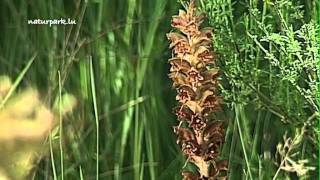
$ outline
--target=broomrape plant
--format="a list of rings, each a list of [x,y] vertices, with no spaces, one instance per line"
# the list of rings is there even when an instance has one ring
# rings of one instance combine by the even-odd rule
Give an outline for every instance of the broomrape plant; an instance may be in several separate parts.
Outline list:
[[[225,131],[223,127],[223,122],[214,118],[213,114],[221,109],[220,105],[222,98],[217,95],[217,90],[218,82],[217,78],[219,73],[217,68],[211,68],[215,65],[214,60],[214,54],[211,49],[212,39],[212,27],[200,28],[200,24],[202,23],[204,18],[203,14],[197,14],[195,6],[195,1],[191,0],[186,11],[180,10],[178,16],[173,16],[171,25],[180,32],[171,32],[166,35],[171,42],[170,47],[173,51],[173,56],[169,61],[171,67],[169,76],[173,81],[173,86],[177,91],[176,99],[180,104],[174,109],[180,123],[174,128],[174,132],[178,135],[177,143],[181,145],[183,153],[188,159],[192,163],[197,166],[197,172],[186,171],[182,173],[183,177],[188,180],[203,179],[217,179],[220,175],[220,171],[227,171],[227,161],[218,159],[220,154],[219,150],[223,144]],[[221,177],[223,180],[227,177]]]

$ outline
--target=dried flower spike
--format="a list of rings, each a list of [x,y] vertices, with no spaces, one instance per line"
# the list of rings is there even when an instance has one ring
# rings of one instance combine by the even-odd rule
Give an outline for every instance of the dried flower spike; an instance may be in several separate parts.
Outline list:
[[[173,86],[177,91],[176,99],[179,105],[174,109],[179,121],[179,126],[174,128],[174,132],[178,135],[177,143],[181,145],[184,155],[186,155],[189,161],[197,166],[198,172],[194,172],[186,171],[182,173],[183,179],[188,180],[204,180],[227,179],[221,176],[221,171],[227,171],[227,161],[218,160],[220,153],[219,151],[224,141],[224,130],[222,121],[212,119],[212,113],[219,111],[222,98],[216,95],[218,83],[217,79],[218,75],[218,70],[214,67],[214,54],[212,51],[212,28],[199,28],[205,16],[196,14],[195,1],[191,0],[186,11],[180,10],[178,16],[173,16],[172,22],[171,26],[179,31],[167,33],[167,38],[171,41],[170,46],[173,56],[169,61],[171,67],[169,76],[173,81]]]

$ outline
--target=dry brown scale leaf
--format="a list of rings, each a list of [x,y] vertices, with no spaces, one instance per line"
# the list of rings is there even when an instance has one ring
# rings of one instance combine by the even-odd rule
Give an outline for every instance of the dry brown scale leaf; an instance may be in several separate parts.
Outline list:
[[[219,150],[224,142],[225,131],[222,122],[213,119],[212,114],[220,110],[220,106],[222,98],[216,95],[218,86],[218,71],[215,67],[213,70],[215,56],[212,50],[212,28],[199,28],[205,16],[196,14],[195,1],[191,0],[186,11],[180,10],[178,15],[173,17],[171,25],[180,32],[171,32],[166,35],[171,42],[170,47],[172,50],[172,58],[168,60],[171,66],[169,77],[173,80],[173,86],[177,91],[176,100],[180,103],[174,110],[180,122],[178,126],[174,127],[174,132],[178,135],[177,143],[181,145],[183,153],[187,156],[188,160],[197,166],[199,172],[195,172],[186,171],[182,173],[183,179],[188,180],[204,180],[227,179],[227,176],[221,176],[221,171],[227,171],[227,160],[218,160],[220,154]]]

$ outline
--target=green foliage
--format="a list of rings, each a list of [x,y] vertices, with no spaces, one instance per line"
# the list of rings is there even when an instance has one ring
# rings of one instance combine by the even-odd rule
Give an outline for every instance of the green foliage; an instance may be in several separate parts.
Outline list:
[[[293,178],[297,176],[302,179],[316,179],[318,168],[316,161],[319,149],[316,128],[319,107],[316,102],[318,74],[317,69],[317,64],[319,57],[317,39],[318,27],[315,22],[315,16],[316,10],[315,1],[291,1],[285,0],[267,1],[245,0],[235,1],[201,0],[202,9],[209,15],[210,23],[215,29],[214,46],[218,55],[218,62],[225,77],[222,78],[222,93],[225,98],[227,107],[225,111],[235,115],[230,117],[229,134],[224,148],[225,154],[230,160],[230,179],[239,179],[239,173],[245,178],[259,177],[261,179]],[[294,158],[299,162],[303,162],[305,166],[300,167],[304,173],[298,172],[288,168],[283,168],[277,172],[280,163],[276,155],[276,147],[281,146],[282,138],[290,139],[295,137],[297,129],[306,129],[301,136],[301,143],[295,145],[295,150],[301,153],[292,155],[288,153],[288,158]],[[239,169],[246,169],[240,173]],[[238,138],[243,145],[239,144]]]

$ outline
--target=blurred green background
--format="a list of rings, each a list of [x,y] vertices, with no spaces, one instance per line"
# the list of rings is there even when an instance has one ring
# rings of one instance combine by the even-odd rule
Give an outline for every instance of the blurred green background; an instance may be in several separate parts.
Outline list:
[[[170,66],[166,63],[171,54],[165,34],[171,30],[170,20],[186,2],[173,0],[74,0],[70,1],[56,0],[31,0],[27,1],[11,0],[1,0],[0,5],[0,73],[16,79],[28,63],[32,63],[20,84],[18,89],[31,86],[36,87],[41,91],[43,101],[51,108],[61,93],[71,93],[77,98],[78,104],[73,113],[68,115],[55,133],[50,137],[45,146],[51,145],[41,159],[35,163],[29,179],[136,179],[161,179],[166,180],[181,179],[181,170],[185,162],[175,138],[172,127],[177,124],[171,109],[175,106],[175,93],[167,76]],[[218,57],[217,61],[221,71],[221,93],[224,97],[224,111],[219,116],[228,123],[225,145],[222,150],[222,157],[229,160],[229,179],[315,179],[319,177],[318,159],[319,155],[317,121],[319,107],[316,103],[316,82],[320,79],[316,67],[319,58],[317,40],[318,27],[316,23],[318,3],[314,0],[198,0],[199,10],[206,13],[208,18],[205,25],[215,28],[214,47]],[[33,19],[61,19],[76,19],[76,25],[31,25],[26,22]],[[195,168],[187,165],[187,169]]]

